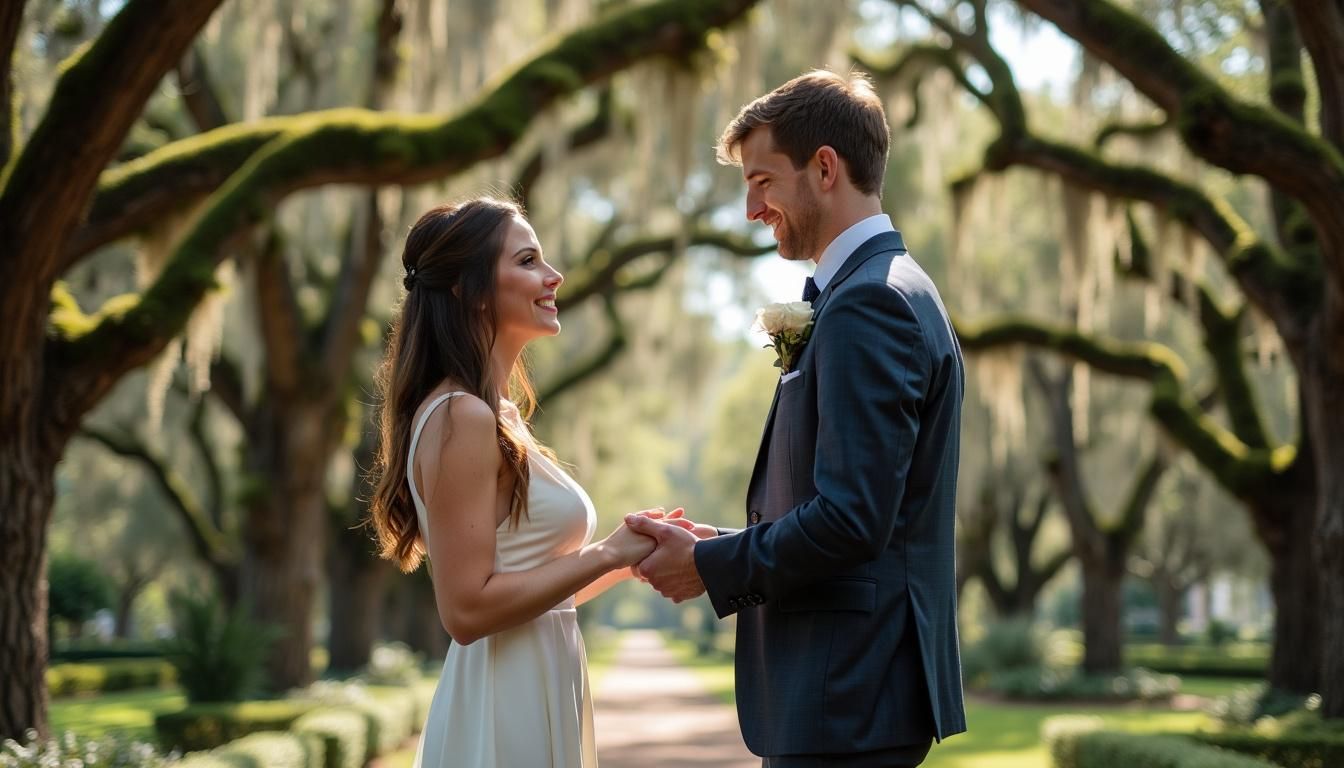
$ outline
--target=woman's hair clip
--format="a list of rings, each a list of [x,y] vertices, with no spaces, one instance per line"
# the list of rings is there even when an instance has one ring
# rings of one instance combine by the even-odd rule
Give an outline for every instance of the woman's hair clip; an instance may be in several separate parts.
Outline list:
[[[408,292],[415,286],[416,282],[417,269],[411,266],[408,270],[403,282],[405,288]]]

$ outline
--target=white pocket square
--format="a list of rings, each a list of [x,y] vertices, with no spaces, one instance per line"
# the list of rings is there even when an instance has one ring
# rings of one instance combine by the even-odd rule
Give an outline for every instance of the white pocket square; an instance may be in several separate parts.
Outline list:
[[[783,375],[780,382],[781,384],[786,383],[802,374],[802,370],[797,370],[790,372]]]

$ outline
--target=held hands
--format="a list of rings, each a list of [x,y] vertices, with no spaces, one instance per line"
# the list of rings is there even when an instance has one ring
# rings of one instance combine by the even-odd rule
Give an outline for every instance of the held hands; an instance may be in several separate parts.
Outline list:
[[[643,560],[655,549],[656,541],[652,537],[637,532],[623,522],[607,537],[601,542],[602,546],[613,556],[617,569],[633,566]],[[657,515],[660,519],[663,515],[662,509],[646,510],[626,517],[647,516]]]
[[[657,516],[645,513],[626,515],[625,524],[631,530],[656,541],[656,549],[632,569],[638,577],[648,582],[661,594],[677,603],[693,598],[703,593],[705,589],[695,565],[693,552],[696,541],[717,535],[717,530],[710,526],[700,525],[684,518],[684,511],[680,507],[671,513]]]

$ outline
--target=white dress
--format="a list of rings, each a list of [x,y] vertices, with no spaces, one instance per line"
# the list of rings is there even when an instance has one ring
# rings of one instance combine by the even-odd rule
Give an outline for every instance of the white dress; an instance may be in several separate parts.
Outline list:
[[[419,768],[594,768],[597,764],[594,739],[593,715],[584,648],[572,597],[532,621],[463,646],[455,643],[450,647],[424,727],[414,765]],[[530,444],[529,514],[512,531],[507,520],[496,529],[496,573],[531,569],[584,546],[591,540],[596,526],[596,514],[587,493],[570,477]],[[426,408],[412,436],[407,473],[422,535],[427,535],[429,520],[413,478],[414,455],[420,434],[430,414],[449,398],[466,393],[454,392],[439,397]],[[512,402],[502,401],[500,414],[531,439],[524,422]]]

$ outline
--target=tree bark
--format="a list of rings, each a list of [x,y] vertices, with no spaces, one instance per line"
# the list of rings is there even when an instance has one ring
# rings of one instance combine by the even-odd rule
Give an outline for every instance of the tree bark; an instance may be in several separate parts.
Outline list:
[[[340,525],[332,527],[332,541],[329,559],[330,633],[328,641],[329,670],[341,672],[353,672],[367,665],[384,623],[384,604],[390,577],[393,571],[391,564],[378,558],[373,551],[374,544],[364,530]]]
[[[48,591],[46,577],[46,539],[54,496],[55,458],[17,440],[0,442],[0,563],[0,638],[0,732],[0,736],[18,738],[29,727],[46,736],[48,694],[45,678],[48,656]],[[21,403],[6,403],[0,423],[14,423],[6,418],[14,410],[26,410]]]
[[[1083,670],[1089,674],[1112,674],[1122,669],[1123,659],[1122,651],[1123,637],[1122,588],[1125,570],[1114,562],[1084,563],[1082,571],[1082,618],[1085,643]]]
[[[1270,586],[1275,604],[1274,636],[1267,676],[1268,685],[1273,689],[1302,694],[1318,692],[1321,684],[1323,622],[1320,613],[1321,600],[1318,575],[1313,559],[1312,538],[1315,498],[1281,499],[1285,522],[1280,546],[1270,548],[1271,560]]]
[[[328,401],[286,401],[273,394],[271,403],[261,407],[248,432],[249,446],[247,469],[256,486],[245,502],[244,552],[240,593],[259,621],[281,627],[285,633],[272,648],[267,667],[269,687],[277,691],[306,686],[313,680],[310,655],[313,644],[313,619],[317,590],[323,578],[328,514],[324,482],[336,436],[332,427],[343,422],[334,417]]]
[[[1170,648],[1180,644],[1179,623],[1182,613],[1183,602],[1186,592],[1177,585],[1170,574],[1163,572],[1154,575],[1152,580],[1157,596],[1159,611],[1159,641]]]

